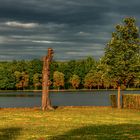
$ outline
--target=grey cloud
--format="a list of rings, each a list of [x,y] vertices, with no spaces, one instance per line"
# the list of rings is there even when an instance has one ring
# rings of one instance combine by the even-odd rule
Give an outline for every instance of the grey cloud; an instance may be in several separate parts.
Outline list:
[[[15,21],[9,21],[4,24],[11,27],[23,28],[27,28],[28,29],[37,27],[39,25],[36,23],[23,23]]]
[[[18,59],[24,58],[25,59],[40,58],[47,53],[47,47],[52,47],[55,51],[55,59],[59,60],[80,59],[90,55],[98,59],[104,54],[104,47],[111,37],[111,34],[114,29],[115,24],[120,23],[125,16],[135,16],[140,24],[139,17],[139,6],[140,2],[137,0],[130,1],[122,0],[115,1],[109,0],[50,0],[26,0],[22,1],[16,0],[1,0],[0,3],[0,60]]]
[[[65,23],[77,24],[88,23],[93,22],[93,18],[94,19],[94,23],[105,20],[102,15],[100,11],[102,8],[102,13],[109,12],[109,10],[110,8],[106,6],[100,4],[96,5],[97,2],[95,1],[88,1],[90,2],[84,1],[80,1],[74,2],[76,1],[70,1],[68,2],[64,0],[54,1],[56,0],[36,1],[27,1],[27,0],[23,2],[24,1],[13,0],[12,4],[11,1],[12,0],[6,0],[2,3],[1,1],[0,12],[0,17],[3,19],[7,18],[7,17],[11,19],[18,20],[38,21],[42,23],[50,22]]]

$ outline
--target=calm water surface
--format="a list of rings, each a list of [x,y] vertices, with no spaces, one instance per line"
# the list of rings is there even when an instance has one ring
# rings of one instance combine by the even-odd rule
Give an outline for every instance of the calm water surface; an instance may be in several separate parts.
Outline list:
[[[80,92],[50,92],[50,96],[51,102],[53,106],[110,106],[110,103],[109,94],[117,94],[117,91],[89,91],[84,92],[78,91]],[[0,108],[15,107],[41,107],[41,92],[0,92]],[[122,94],[130,93],[133,94],[140,94],[140,91],[121,91]],[[10,95],[9,97],[3,96],[1,95]],[[19,95],[21,96],[18,96]]]

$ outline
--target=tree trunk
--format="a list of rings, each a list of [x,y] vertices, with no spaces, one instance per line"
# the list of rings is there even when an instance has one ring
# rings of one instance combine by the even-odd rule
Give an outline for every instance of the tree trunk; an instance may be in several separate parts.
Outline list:
[[[49,67],[52,55],[51,57],[52,54],[51,53],[52,49],[48,49],[48,56],[45,56],[43,59],[43,67],[42,76],[43,74],[42,81],[42,110],[44,111],[48,109],[51,110],[49,109],[53,109],[51,106],[51,104],[49,96],[49,88],[50,84],[49,79],[50,73],[50,69]]]
[[[43,90],[42,95],[42,110],[44,111],[50,109],[48,110],[53,109],[51,106],[51,102],[50,101],[48,89],[46,90],[47,89]]]
[[[43,77],[42,90],[42,110],[44,111],[48,109],[52,109],[50,100],[49,95],[49,87],[48,82],[49,80],[48,79],[47,72],[45,72],[43,73]]]
[[[99,89],[99,83],[98,85],[98,91]]]
[[[121,95],[120,90],[120,86],[118,86],[118,109],[122,108],[121,107]]]
[[[92,88],[93,87],[90,87],[90,91]]]

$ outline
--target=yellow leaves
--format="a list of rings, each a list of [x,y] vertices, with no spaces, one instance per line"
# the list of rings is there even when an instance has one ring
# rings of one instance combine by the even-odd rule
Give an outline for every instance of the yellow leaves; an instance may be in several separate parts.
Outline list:
[[[70,79],[70,83],[72,84],[73,88],[77,89],[75,88],[79,87],[80,81],[80,77],[77,75],[73,75]]]
[[[56,71],[55,71],[53,75],[53,77],[54,83],[53,83],[55,87],[65,86],[64,85],[64,74],[62,72]]]

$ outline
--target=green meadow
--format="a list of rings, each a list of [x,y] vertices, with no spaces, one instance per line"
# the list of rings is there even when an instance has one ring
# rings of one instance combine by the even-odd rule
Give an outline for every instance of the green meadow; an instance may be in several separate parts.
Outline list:
[[[136,140],[140,139],[140,111],[138,110],[119,109],[115,109],[110,107],[60,107],[52,111],[48,111],[44,112],[37,108],[18,108],[4,109],[0,109],[0,140],[116,140],[122,140],[131,139]]]

